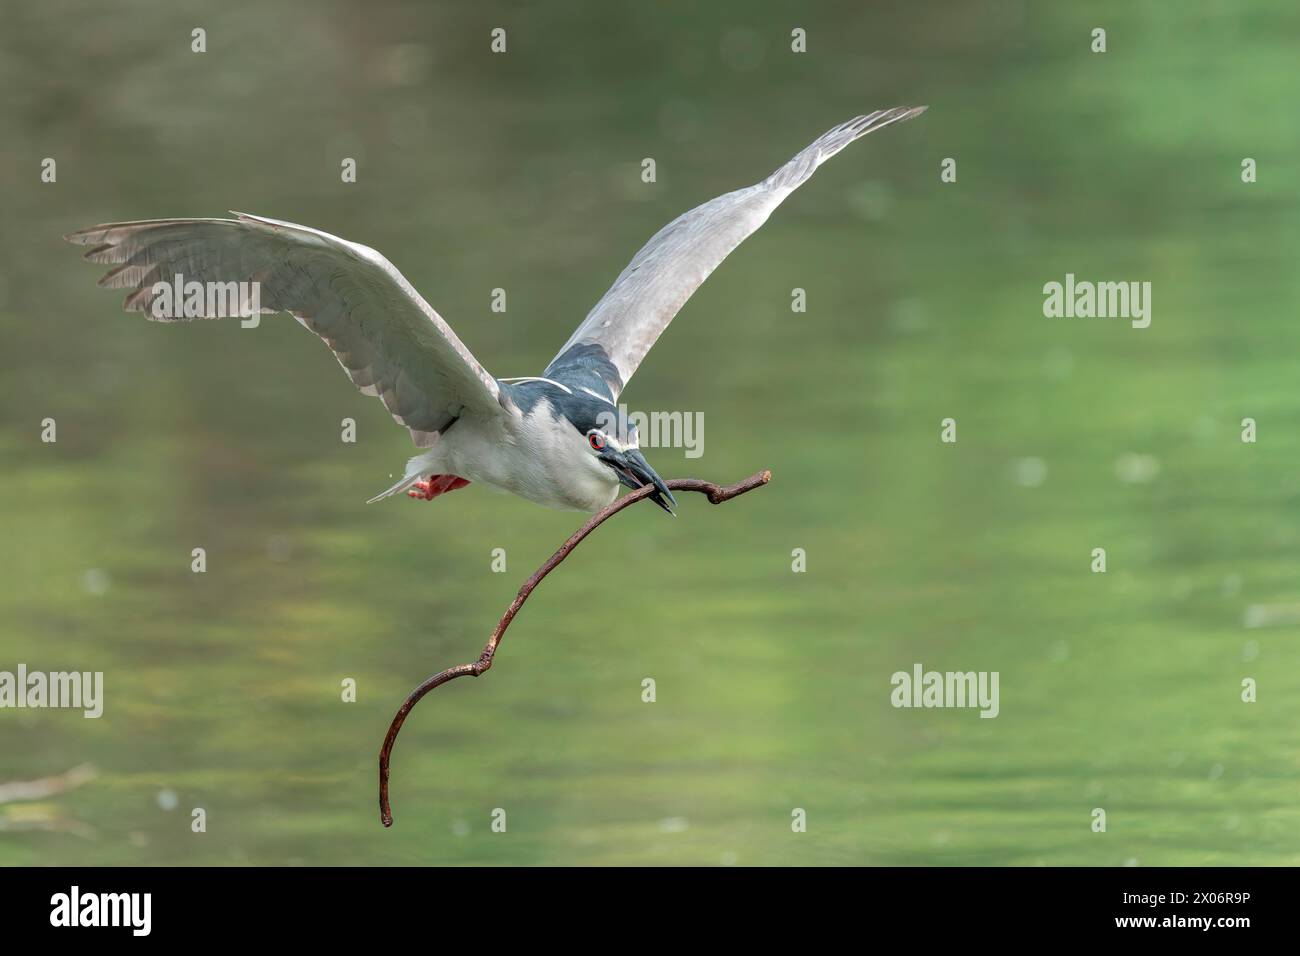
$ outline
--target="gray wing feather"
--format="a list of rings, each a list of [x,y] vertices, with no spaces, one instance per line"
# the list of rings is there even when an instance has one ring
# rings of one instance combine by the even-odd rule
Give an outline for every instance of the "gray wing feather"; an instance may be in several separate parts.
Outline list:
[[[374,250],[304,226],[234,212],[238,219],[176,219],[104,224],[65,235],[69,242],[90,247],[85,259],[115,266],[98,282],[103,287],[128,289],[124,307],[158,321],[177,321],[154,314],[155,283],[171,283],[175,275],[202,283],[259,282],[262,313],[288,312],[325,342],[355,385],[364,393],[379,397],[395,420],[409,429],[416,444],[425,448],[469,406],[493,414],[501,409],[502,396],[497,385],[450,328],[388,260]],[[218,315],[202,314],[190,318],[214,318]]]
[[[545,374],[580,381],[585,373],[597,389],[603,383],[616,398],[653,344],[698,287],[741,242],[760,227],[779,204],[812,175],[816,168],[855,140],[871,132],[921,114],[927,107],[893,108],[857,117],[828,131],[760,183],[718,197],[695,208],[666,225],[642,247],[551,362]]]

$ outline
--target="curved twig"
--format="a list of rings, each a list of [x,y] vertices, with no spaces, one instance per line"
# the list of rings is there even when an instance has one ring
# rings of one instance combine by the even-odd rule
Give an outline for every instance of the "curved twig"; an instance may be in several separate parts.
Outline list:
[[[409,694],[392,720],[379,754],[379,800],[382,824],[390,828],[393,821],[388,795],[390,757],[397,735],[414,705],[433,689],[454,679],[468,675],[479,676],[491,667],[494,655],[506,630],[526,600],[547,574],[562,562],[587,535],[612,516],[654,492],[654,485],[647,485],[621,497],[594,515],[527,579],[498,623],[477,661],[452,667],[430,677]],[[711,504],[719,504],[766,484],[772,475],[765,469],[736,484],[723,486],[699,479],[673,479],[665,482],[672,491],[692,491],[706,494]]]

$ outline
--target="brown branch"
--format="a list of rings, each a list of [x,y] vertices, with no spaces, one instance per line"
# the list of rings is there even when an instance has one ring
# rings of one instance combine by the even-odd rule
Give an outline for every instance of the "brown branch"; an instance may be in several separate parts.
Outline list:
[[[477,661],[452,667],[430,677],[409,694],[392,720],[379,754],[379,799],[382,824],[390,828],[393,820],[388,795],[390,757],[397,736],[411,710],[423,697],[438,686],[465,675],[479,676],[491,667],[494,655],[506,630],[523,604],[544,578],[568,556],[584,538],[609,518],[656,491],[653,485],[647,485],[621,497],[594,515],[527,579],[498,623]],[[692,491],[706,494],[711,504],[719,504],[766,484],[771,478],[771,471],[764,470],[736,484],[723,486],[699,479],[675,479],[665,482],[672,491]]]

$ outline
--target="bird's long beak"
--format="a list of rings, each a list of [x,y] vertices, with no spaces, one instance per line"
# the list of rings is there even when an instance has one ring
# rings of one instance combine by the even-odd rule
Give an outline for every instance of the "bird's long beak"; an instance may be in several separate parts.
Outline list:
[[[633,490],[652,483],[656,490],[648,497],[669,514],[674,515],[672,508],[677,503],[670,490],[637,449],[619,452],[607,447],[601,456],[615,471],[621,483]]]

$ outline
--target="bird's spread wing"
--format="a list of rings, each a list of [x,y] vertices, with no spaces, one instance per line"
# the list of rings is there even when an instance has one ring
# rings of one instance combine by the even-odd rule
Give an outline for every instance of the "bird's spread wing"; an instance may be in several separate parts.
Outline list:
[[[390,262],[374,250],[307,227],[234,212],[238,219],[171,219],[99,225],[64,236],[70,242],[91,247],[84,258],[114,267],[98,283],[104,287],[129,289],[123,308],[162,322],[233,314],[213,302],[230,304],[225,295],[197,297],[189,314],[153,308],[164,291],[157,283],[196,282],[204,284],[258,283],[261,312],[290,312],[329,347],[354,384],[364,393],[379,397],[395,420],[409,429],[417,445],[427,446],[469,406],[493,414],[500,410],[500,388],[449,327]]]
[[[817,167],[855,140],[885,126],[915,117],[927,107],[898,107],[857,117],[828,131],[762,182],[718,197],[687,212],[660,230],[642,247],[552,361],[545,373],[617,397],[652,345],[693,293],[732,250],[762,225],[777,206],[812,175]]]

